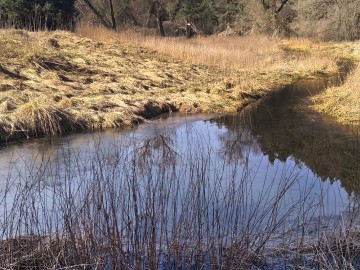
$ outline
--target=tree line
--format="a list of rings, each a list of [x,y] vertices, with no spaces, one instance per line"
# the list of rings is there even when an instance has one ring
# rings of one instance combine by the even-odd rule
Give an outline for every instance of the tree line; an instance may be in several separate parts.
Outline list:
[[[57,29],[61,28],[66,29],[73,29],[75,25],[75,22],[78,12],[75,7],[75,0],[0,0],[0,23],[2,27],[8,27],[25,28],[30,30],[49,29]]]
[[[186,25],[190,23],[195,33],[212,34],[230,30],[234,33],[241,34],[253,31],[268,34],[284,36],[300,36],[316,38],[326,40],[354,40],[360,38],[360,0],[354,0],[0,0],[0,23],[4,26],[24,27],[35,30],[40,28],[55,29],[60,28],[73,29],[76,23],[84,23],[92,25],[101,25],[110,29],[120,29],[134,26],[152,28],[158,28],[158,32],[161,36],[178,34],[182,32],[186,33]]]

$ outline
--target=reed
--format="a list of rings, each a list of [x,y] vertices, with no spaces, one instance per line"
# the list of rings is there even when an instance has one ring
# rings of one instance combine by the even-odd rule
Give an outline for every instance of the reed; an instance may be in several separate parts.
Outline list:
[[[311,187],[301,191],[300,199],[289,199],[287,192],[296,187],[308,172],[299,170],[291,166],[282,167],[275,164],[278,180],[270,172],[263,175],[246,166],[247,153],[251,144],[243,146],[243,156],[230,163],[225,159],[219,159],[210,146],[202,148],[205,133],[193,132],[182,142],[173,141],[171,134],[159,135],[150,140],[138,141],[131,137],[122,137],[108,144],[95,138],[88,148],[81,151],[68,144],[56,151],[46,149],[28,158],[12,162],[6,180],[1,183],[1,244],[0,267],[8,269],[74,269],[201,269],[262,269],[293,267],[338,269],[347,266],[355,266],[359,260],[356,251],[359,245],[355,219],[359,206],[354,200],[337,224],[319,216],[324,203],[321,197],[314,200],[310,193]],[[256,186],[261,181],[264,186]],[[186,150],[179,146],[185,144]],[[312,198],[312,205],[307,203]]]
[[[327,89],[323,92],[313,98],[316,104],[314,107],[318,110],[331,115],[335,117],[341,122],[345,124],[356,125],[360,125],[360,78],[360,68],[358,65],[349,75],[343,84],[339,86],[335,87],[331,87]]]
[[[230,71],[235,69],[254,70],[267,70],[267,72],[280,69],[291,69],[300,63],[297,69],[320,70],[324,70],[335,67],[333,59],[320,54],[316,54],[316,48],[320,48],[321,44],[307,40],[298,41],[300,40],[283,41],[263,35],[252,35],[232,37],[222,36],[199,37],[191,39],[173,37],[161,38],[143,29],[131,29],[115,32],[99,27],[93,27],[81,26],[77,28],[77,34],[106,42],[117,42],[150,48],[173,58],[185,60],[193,64],[198,64],[217,67]],[[299,45],[300,43],[304,52],[313,52],[309,54],[298,55],[290,60],[285,52],[290,50],[294,51],[294,47]],[[303,67],[301,62],[308,58],[308,60]]]

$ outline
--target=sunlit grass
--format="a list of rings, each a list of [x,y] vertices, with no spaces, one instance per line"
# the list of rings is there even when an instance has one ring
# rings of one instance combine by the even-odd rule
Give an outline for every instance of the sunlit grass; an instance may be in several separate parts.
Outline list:
[[[63,31],[45,32],[30,32],[22,30],[8,29],[1,29],[0,52],[0,118],[14,127],[18,125],[13,120],[22,118],[20,108],[27,103],[35,100],[47,103],[38,106],[50,105],[72,117],[85,128],[109,128],[141,122],[146,118],[174,109],[184,112],[234,112],[277,87],[291,83],[300,78],[333,73],[338,69],[336,56],[341,47],[331,54],[326,53],[328,46],[306,41],[301,42],[296,40],[285,41],[262,36],[224,37],[197,37],[192,39],[178,38],[168,38],[162,39],[142,29],[133,29],[115,32],[100,28],[80,27],[75,34]],[[300,47],[299,42],[304,49],[300,53],[290,47]],[[46,135],[51,129],[44,129],[40,127],[36,130],[46,130]],[[38,134],[33,130],[29,130],[29,134]]]
[[[315,42],[308,40],[301,40],[296,39],[284,42],[280,40],[261,35],[253,35],[233,37],[216,36],[204,37],[197,37],[192,39],[169,37],[163,38],[148,34],[143,30],[132,29],[118,32],[113,32],[103,28],[90,28],[82,26],[77,29],[78,34],[106,42],[112,41],[150,48],[177,59],[182,59],[194,64],[200,64],[219,67],[228,70],[240,69],[251,70],[263,70],[269,72],[279,69],[293,69],[292,72],[297,72],[314,70],[335,70],[334,59],[315,53],[319,46],[314,46]],[[296,58],[288,59],[287,50],[299,50],[310,53],[307,55],[297,55]],[[301,65],[296,67],[297,63]]]
[[[351,72],[342,85],[336,87],[332,87],[328,89],[314,98],[317,105],[313,106],[321,111],[329,114],[335,117],[340,121],[346,124],[351,124],[360,125],[360,65]]]

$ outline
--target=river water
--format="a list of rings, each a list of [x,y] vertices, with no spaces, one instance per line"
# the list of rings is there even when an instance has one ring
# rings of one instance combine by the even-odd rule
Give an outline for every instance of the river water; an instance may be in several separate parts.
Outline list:
[[[322,230],[336,225],[340,217],[349,211],[353,202],[360,194],[360,151],[359,128],[340,125],[331,118],[317,113],[310,108],[308,96],[326,87],[331,82],[325,80],[307,80],[285,88],[233,115],[195,115],[173,114],[159,117],[139,126],[118,131],[109,131],[66,135],[62,137],[37,139],[0,146],[0,184],[3,198],[0,203],[4,218],[3,227],[10,219],[24,233],[34,232],[30,224],[36,221],[38,233],[55,232],[64,222],[64,210],[75,219],[83,217],[83,207],[93,209],[97,207],[111,208],[112,194],[116,199],[118,224],[126,236],[138,230],[139,243],[146,238],[147,219],[150,215],[156,225],[156,234],[160,239],[165,231],[177,232],[178,241],[188,242],[195,239],[202,243],[219,236],[224,243],[231,243],[244,236],[271,230],[271,237],[291,228],[296,236],[304,233],[308,236],[320,235]],[[33,217],[25,222],[29,215],[15,216],[16,211],[30,211]],[[92,222],[100,222],[95,210],[91,216]],[[133,245],[130,240],[125,246]]]

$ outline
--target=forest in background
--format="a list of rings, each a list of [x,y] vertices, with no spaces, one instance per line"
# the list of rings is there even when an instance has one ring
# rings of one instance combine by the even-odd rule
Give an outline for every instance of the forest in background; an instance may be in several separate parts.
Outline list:
[[[186,26],[186,20],[190,22],[195,32],[206,35],[219,33],[240,35],[254,32],[285,37],[305,37],[323,40],[355,40],[360,38],[360,2],[356,0],[206,0],[102,0],[0,0],[0,22],[2,27],[12,26],[19,28],[27,28],[31,30],[46,29],[74,29],[76,23],[100,26],[119,30],[131,27],[139,27],[151,29],[159,28],[159,22],[162,28],[160,34],[168,36],[179,34]]]

